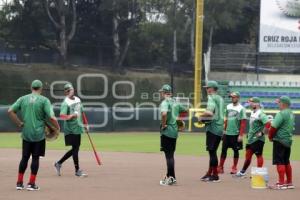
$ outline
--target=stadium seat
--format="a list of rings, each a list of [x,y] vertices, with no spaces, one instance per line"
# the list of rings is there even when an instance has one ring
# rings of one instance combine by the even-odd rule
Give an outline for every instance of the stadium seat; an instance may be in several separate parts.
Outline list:
[[[17,62],[17,55],[16,54],[12,54],[11,57],[11,61],[13,62]]]
[[[240,81],[235,81],[235,86],[241,86],[241,85]]]
[[[267,87],[271,87],[272,85],[270,81],[266,81],[266,85]]]
[[[253,82],[252,81],[248,81],[247,84],[249,87],[253,87]]]
[[[259,82],[258,81],[254,81],[253,84],[253,86],[259,86]]]
[[[285,81],[285,87],[291,87],[291,83],[289,81]]]
[[[241,81],[241,86],[247,86],[247,82],[245,81]]]
[[[290,82],[290,87],[297,87],[297,82]]]
[[[273,87],[277,87],[278,85],[278,81],[272,81],[271,84]]]
[[[260,81],[259,84],[261,87],[265,87],[266,85],[265,81]]]
[[[5,60],[6,62],[10,62],[11,59],[10,54],[6,53],[8,54],[5,54]]]
[[[1,53],[0,54],[0,61],[5,61],[5,54]]]
[[[233,81],[229,81],[228,85],[230,86],[234,86],[234,82]]]

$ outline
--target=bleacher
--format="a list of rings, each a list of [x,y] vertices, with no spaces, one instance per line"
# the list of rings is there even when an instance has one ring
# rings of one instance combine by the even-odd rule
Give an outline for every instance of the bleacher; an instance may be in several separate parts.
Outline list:
[[[13,53],[1,53],[0,51],[0,62],[12,63],[16,63],[17,61],[17,54]]]
[[[278,108],[278,105],[273,101],[277,98],[284,95],[288,96],[292,99],[292,103],[291,108],[296,109],[300,109],[300,82],[288,81],[269,81],[271,82],[263,81],[228,81],[228,88],[229,92],[232,91],[239,91],[241,95],[241,100],[242,104],[245,104],[249,98],[255,96],[260,98],[262,102],[263,108],[271,109]]]

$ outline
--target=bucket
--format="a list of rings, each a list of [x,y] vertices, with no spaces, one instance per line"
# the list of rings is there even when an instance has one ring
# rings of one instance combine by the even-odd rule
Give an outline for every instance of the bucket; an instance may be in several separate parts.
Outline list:
[[[268,184],[269,178],[268,172],[267,168],[263,167],[262,168],[256,167],[252,167],[251,170],[251,187],[254,189],[266,189]]]

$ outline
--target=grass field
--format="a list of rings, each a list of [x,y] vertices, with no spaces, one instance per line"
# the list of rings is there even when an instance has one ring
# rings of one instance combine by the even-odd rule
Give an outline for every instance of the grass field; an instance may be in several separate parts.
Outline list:
[[[97,148],[98,152],[130,152],[153,153],[159,153],[159,134],[157,133],[145,132],[141,133],[133,132],[123,132],[121,133],[103,133],[91,134],[94,143]],[[176,153],[182,155],[206,156],[208,154],[205,150],[205,135],[197,133],[182,133],[179,138]],[[16,133],[0,133],[0,148],[21,148],[21,143],[20,134]],[[292,151],[291,160],[300,160],[300,136],[295,136]],[[58,150],[63,150],[69,148],[64,146],[64,142],[62,134],[57,141],[47,143],[47,149]],[[267,140],[265,147],[264,154],[266,159],[271,159],[272,151],[272,144]],[[81,148],[83,150],[91,150],[91,148],[87,137],[84,133]],[[232,151],[228,150],[230,156],[232,155]],[[244,151],[241,154],[242,158],[244,155]]]

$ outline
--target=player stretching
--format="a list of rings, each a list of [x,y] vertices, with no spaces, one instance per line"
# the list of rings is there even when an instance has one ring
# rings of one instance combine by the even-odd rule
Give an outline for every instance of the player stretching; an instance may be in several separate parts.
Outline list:
[[[54,115],[53,109],[49,100],[49,99],[41,95],[43,86],[42,82],[38,80],[34,80],[31,85],[32,93],[21,97],[9,108],[8,112],[10,117],[19,128],[22,128],[22,158],[19,165],[19,171],[16,189],[20,190],[24,189],[23,181],[23,177],[27,167],[30,156],[32,156],[31,169],[31,174],[27,186],[27,190],[34,191],[41,189],[36,185],[36,177],[38,172],[39,166],[39,157],[45,155],[45,121],[49,119],[51,123],[55,126],[55,128],[59,129],[59,125]],[[23,121],[20,120],[16,114],[19,110]]]
[[[176,149],[176,143],[178,135],[178,127],[176,121],[180,113],[186,112],[186,109],[178,103],[172,98],[172,88],[168,85],[163,85],[159,91],[163,100],[160,105],[161,123],[160,134],[161,132],[161,149],[165,154],[166,161],[167,165],[167,173],[164,179],[160,181],[160,185],[172,185],[176,183],[175,168],[174,154]]]
[[[253,154],[255,154],[257,158],[257,167],[262,167],[264,162],[263,155],[263,150],[265,142],[265,134],[270,126],[270,122],[266,114],[262,111],[260,103],[260,99],[258,97],[254,97],[249,99],[249,103],[252,110],[250,117],[249,124],[249,130],[247,136],[246,152],[244,164],[242,169],[238,173],[237,171],[236,177],[242,177],[246,175],[246,171],[249,166],[251,163],[252,158]]]
[[[81,142],[81,135],[84,131],[84,128],[88,128],[87,124],[87,120],[85,115],[83,112],[83,107],[81,101],[78,97],[74,96],[74,87],[70,84],[66,84],[64,87],[66,97],[61,105],[60,116],[64,121],[64,125],[65,143],[66,146],[72,146],[71,150],[70,150],[58,161],[54,165],[58,176],[61,176],[61,169],[63,162],[72,156],[75,168],[75,175],[79,177],[83,177],[87,176],[79,167],[79,150]]]
[[[239,103],[240,94],[237,92],[232,92],[230,95],[232,102],[231,104],[227,105],[225,112],[224,131],[222,146],[222,150],[219,167],[218,168],[218,172],[220,173],[224,173],[224,165],[227,155],[227,150],[228,148],[232,148],[234,152],[233,164],[231,170],[230,174],[236,174],[237,172],[237,166],[239,158],[239,152],[243,147],[242,140],[243,142],[243,135],[245,132],[246,125],[247,121],[246,111],[244,107]]]
[[[206,111],[200,116],[199,121],[205,122],[208,119],[212,119],[205,125],[206,131],[206,149],[209,153],[209,167],[208,171],[201,179],[202,181],[213,182],[219,182],[220,180],[218,174],[218,169],[217,171],[218,163],[217,150],[221,140],[223,132],[224,120],[224,102],[222,97],[217,94],[218,86],[217,81],[209,81],[205,87],[208,95],[208,101]]]
[[[269,133],[269,137],[270,141],[273,141],[273,165],[276,165],[279,178],[278,182],[274,186],[270,186],[271,189],[293,189],[295,188],[292,182],[292,168],[290,164],[290,157],[292,141],[292,137],[294,129],[295,123],[294,115],[290,108],[291,103],[290,98],[286,96],[282,96],[277,101],[280,111],[275,117],[271,124],[271,127]],[[285,182],[285,180],[285,174],[287,178]]]

